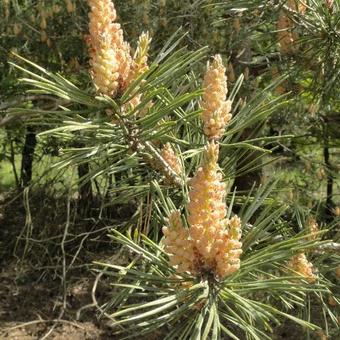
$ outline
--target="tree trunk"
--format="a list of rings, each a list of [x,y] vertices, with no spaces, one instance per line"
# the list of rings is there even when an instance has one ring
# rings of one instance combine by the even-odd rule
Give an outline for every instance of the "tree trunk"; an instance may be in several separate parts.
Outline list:
[[[35,149],[37,142],[36,138],[36,134],[33,127],[27,126],[24,146],[22,151],[21,174],[21,186],[23,187],[27,187],[30,183],[32,179],[32,169]]]
[[[332,218],[334,205],[333,198],[333,186],[334,180],[332,172],[332,169],[330,161],[329,145],[328,141],[328,137],[326,134],[324,141],[324,146],[323,151],[324,161],[326,168],[327,183],[326,194],[326,203],[325,210],[327,220]]]
[[[88,180],[84,182],[79,184],[79,205],[82,210],[85,211],[89,208],[92,203],[93,199],[93,195],[92,186],[91,180]],[[78,165],[78,175],[79,179],[81,179],[86,176],[90,173],[90,168],[88,162]]]

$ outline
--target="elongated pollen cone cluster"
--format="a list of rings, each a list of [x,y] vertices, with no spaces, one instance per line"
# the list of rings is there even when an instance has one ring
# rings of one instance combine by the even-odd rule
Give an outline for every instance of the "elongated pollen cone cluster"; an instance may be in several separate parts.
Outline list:
[[[331,13],[333,10],[334,0],[326,0],[326,2],[325,0],[326,6],[329,10]]]
[[[287,5],[292,9],[296,11],[301,14],[305,14],[307,7],[307,0],[304,1],[300,0],[288,0]]]
[[[292,32],[294,25],[291,19],[282,11],[281,11],[279,15],[278,22],[277,21],[278,38],[280,49],[281,54],[286,55],[296,52],[296,46],[294,43],[297,38],[298,40],[298,36],[296,32]]]
[[[148,62],[148,56],[150,45],[152,39],[150,37],[148,32],[143,32],[139,38],[137,48],[135,53],[133,59],[131,67],[126,83],[127,87],[129,85],[140,76],[149,69]],[[141,101],[141,94],[138,94],[129,101],[128,105],[132,108],[136,107]],[[141,116],[144,112],[141,112]]]
[[[189,214],[188,219],[189,228],[187,237],[187,241],[193,249],[194,261],[190,266],[194,269],[189,271],[193,274],[198,273],[211,272],[221,279],[230,275],[239,269],[240,265],[240,256],[242,252],[242,245],[240,241],[241,235],[241,220],[236,216],[230,219],[226,219],[226,205],[224,201],[226,194],[224,185],[221,181],[223,177],[219,171],[218,163],[219,145],[212,142],[205,147],[203,164],[198,170],[195,176],[191,179],[190,184],[192,188],[189,194],[190,201],[188,205],[188,210]],[[167,234],[165,234],[165,241],[167,245],[172,242]],[[172,255],[177,253],[170,252]]]
[[[204,90],[203,99],[201,104],[203,109],[202,116],[204,127],[204,134],[211,140],[217,140],[221,138],[227,125],[231,119],[232,115],[230,114],[231,108],[231,101],[225,99],[228,92],[227,85],[226,69],[223,65],[221,55],[216,55],[211,64],[208,64],[208,68],[204,78],[204,82],[203,84]]]
[[[278,95],[281,95],[285,93],[286,91],[286,87],[287,83],[285,82],[283,82],[276,86],[275,91]],[[280,75],[280,73],[277,67],[278,66],[273,66],[271,70],[271,72],[273,80],[277,79]]]
[[[231,274],[240,268],[240,263],[239,257],[242,253],[240,240],[241,234],[241,224],[239,218],[235,217],[229,221],[226,217],[227,209],[225,202],[226,191],[218,165],[219,145],[212,142],[206,147],[202,167],[200,167],[190,183],[192,188],[189,194],[190,202],[188,206],[189,215],[188,220],[190,227],[190,234],[198,253],[201,257],[204,264],[207,268],[211,268],[220,277],[224,277]]]
[[[288,267],[295,272],[306,279],[309,283],[313,283],[316,281],[316,277],[314,273],[313,272],[313,264],[307,260],[306,256],[304,253],[300,253],[292,257],[288,263]]]
[[[180,161],[170,144],[171,143],[166,143],[162,149],[161,150],[161,155],[163,158],[169,165],[172,169],[177,175],[181,175],[183,169]]]
[[[165,243],[165,251],[171,254],[170,259],[170,264],[173,266],[177,266],[177,272],[189,272],[193,274],[196,273],[196,268],[195,261],[196,257],[194,251],[193,242],[189,238],[189,230],[184,228],[179,211],[174,211],[169,217],[167,227],[163,227],[162,231],[165,236],[164,245]]]
[[[149,69],[148,64],[148,56],[150,45],[152,39],[150,37],[148,32],[143,32],[139,38],[137,47],[136,51],[134,55],[132,66],[129,75],[128,79],[128,83],[130,83],[141,75]]]
[[[230,80],[228,81],[235,82],[236,78],[235,71],[232,63],[230,61],[228,64],[227,75],[228,78]]]
[[[10,12],[9,6],[10,2],[9,0],[3,0],[4,15],[6,19],[7,17],[8,19]]]
[[[237,271],[240,267],[240,258],[239,258],[242,253],[242,243],[240,242],[241,234],[241,219],[237,216],[235,216],[228,221],[228,230],[223,232],[222,237],[216,238],[214,246],[216,253],[216,271],[219,277],[224,277],[229,275]]]
[[[306,225],[308,233],[311,234],[310,239],[313,240],[317,239],[318,238],[319,226],[317,222],[314,217],[309,217],[306,222]]]
[[[280,11],[278,20],[277,24],[278,34],[278,38],[280,49],[281,54],[286,55],[292,54],[297,51],[297,47],[296,42],[299,38],[299,34],[293,30],[295,26],[293,21],[288,17],[284,11]],[[307,7],[306,2],[296,0],[290,0],[287,2],[287,6],[292,9],[303,15],[305,12]]]
[[[94,83],[97,89],[98,93],[114,96],[120,91],[125,88],[127,79],[130,73],[131,65],[130,46],[124,41],[123,32],[119,24],[114,22],[116,19],[116,12],[113,4],[111,0],[88,0],[91,11],[89,15],[90,20],[89,27],[90,34],[87,38],[89,49],[91,71]]]
[[[334,215],[336,216],[340,216],[340,206],[338,206],[334,208],[333,211]]]

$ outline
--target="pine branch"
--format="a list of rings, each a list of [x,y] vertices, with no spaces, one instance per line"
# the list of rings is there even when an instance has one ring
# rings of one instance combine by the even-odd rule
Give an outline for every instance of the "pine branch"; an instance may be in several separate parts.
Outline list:
[[[25,95],[27,96],[22,96],[13,100],[7,101],[0,103],[0,110],[5,110],[11,107],[19,105],[25,102],[31,101],[44,100],[55,101],[58,99],[54,97],[47,95]]]
[[[182,187],[184,183],[182,179],[175,172],[171,167],[159,153],[152,145],[150,142],[146,141],[144,145],[144,148],[155,158],[150,160],[156,161],[157,165],[161,169],[162,173],[166,175],[166,177],[170,179],[173,184],[179,187]]]
[[[131,122],[117,113],[115,113],[116,118],[118,118],[119,123],[123,131],[129,145],[131,149],[141,155],[146,162],[155,170],[159,171],[163,174],[176,186],[181,188],[184,183],[181,177],[177,175],[175,171],[171,167],[152,144],[151,142],[147,141],[141,141],[139,137],[139,131],[137,127],[132,125]]]
[[[333,253],[340,254],[340,243],[332,242],[328,242],[330,243],[326,243],[319,246],[314,249],[313,250],[314,253],[320,254],[329,253]]]
[[[42,101],[49,102],[51,103],[40,107],[45,110],[53,110],[57,108],[61,105],[65,106],[70,102],[67,100],[62,100],[58,98],[52,96],[46,95],[26,95],[28,96],[23,96],[11,101],[4,102],[0,104],[0,111],[6,112],[7,109],[18,106],[26,102],[31,101]],[[0,121],[0,128],[7,125],[20,118],[18,117],[20,116],[9,113],[3,117]]]

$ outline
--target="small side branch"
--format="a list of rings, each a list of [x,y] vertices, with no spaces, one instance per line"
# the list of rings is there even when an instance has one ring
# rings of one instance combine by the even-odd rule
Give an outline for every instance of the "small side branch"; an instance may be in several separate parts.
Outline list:
[[[331,253],[340,254],[340,243],[333,242],[329,242],[321,245],[313,249],[313,252],[317,254]]]
[[[174,170],[171,167],[159,153],[152,145],[150,142],[145,142],[145,149],[151,153],[149,154],[153,156],[154,157],[150,159],[154,161],[155,161],[161,170],[166,176],[166,177],[170,179],[172,183],[178,187],[182,187],[183,185],[183,181],[180,176],[178,176]]]
[[[182,179],[171,167],[168,163],[161,155],[153,145],[148,141],[140,141],[138,134],[138,128],[131,126],[131,124],[123,118],[121,116],[117,115],[120,124],[122,128],[130,146],[132,150],[142,155],[145,160],[149,163],[151,167],[162,172],[166,177],[170,179],[173,184],[178,187],[182,187],[184,183]]]

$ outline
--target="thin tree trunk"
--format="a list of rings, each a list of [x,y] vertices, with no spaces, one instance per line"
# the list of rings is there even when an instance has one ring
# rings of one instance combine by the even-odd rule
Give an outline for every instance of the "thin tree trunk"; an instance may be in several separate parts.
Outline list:
[[[21,187],[25,187],[29,185],[32,179],[32,170],[34,155],[35,150],[37,142],[36,138],[36,134],[33,127],[28,126],[26,130],[26,133],[24,146],[22,151],[21,174]]]
[[[84,182],[79,184],[79,199],[80,207],[83,209],[87,210],[90,206],[93,200],[93,196],[92,185],[91,180],[88,180]],[[79,179],[80,179],[86,176],[90,173],[90,169],[89,164],[88,162],[78,165],[78,175]]]
[[[329,135],[325,134],[324,141],[324,146],[323,151],[324,161],[326,168],[327,183],[326,192],[326,215],[330,217],[333,213],[334,204],[333,199],[333,185],[334,181],[330,160],[330,158],[328,136]]]
[[[12,166],[13,172],[15,179],[17,189],[18,188],[20,188],[20,182],[16,167],[15,160],[15,154],[14,147],[13,143],[14,143],[12,139],[10,134],[9,133],[10,147],[10,156],[9,160],[10,160]]]

